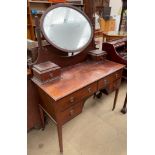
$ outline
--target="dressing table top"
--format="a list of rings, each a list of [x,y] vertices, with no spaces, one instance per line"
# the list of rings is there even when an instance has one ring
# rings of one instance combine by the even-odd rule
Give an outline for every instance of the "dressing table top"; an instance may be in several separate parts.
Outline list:
[[[61,78],[47,83],[45,84],[39,84],[34,78],[33,80],[37,85],[51,97],[56,101],[78,90],[102,78],[103,78],[112,73],[123,68],[125,66],[121,64],[120,64],[107,60],[99,62],[86,61],[73,66],[70,66],[62,69]]]

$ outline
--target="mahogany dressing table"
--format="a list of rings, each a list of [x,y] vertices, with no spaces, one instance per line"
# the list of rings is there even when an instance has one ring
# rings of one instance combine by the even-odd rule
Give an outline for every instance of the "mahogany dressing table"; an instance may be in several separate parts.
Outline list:
[[[46,76],[50,72],[49,76],[47,76],[48,80],[44,81],[39,80],[37,76],[34,75],[32,79],[40,96],[41,101],[39,105],[42,118],[42,124],[44,129],[44,122],[43,113],[47,114],[55,123],[57,126],[58,135],[60,150],[60,152],[63,152],[62,131],[62,127],[65,123],[69,121],[81,113],[85,102],[87,98],[91,96],[95,93],[104,88],[106,94],[113,92],[111,91],[116,91],[113,106],[113,111],[115,107],[122,76],[124,65],[104,59],[94,59],[96,60],[90,59],[88,52],[94,50],[93,37],[93,28],[91,23],[89,19],[83,12],[72,6],[64,4],[58,4],[60,5],[51,6],[44,14],[41,19],[40,26],[38,20],[36,20],[36,28],[39,48],[35,49],[38,51],[38,57],[33,68],[33,72],[36,71],[36,68],[42,67],[47,69]],[[55,71],[52,67],[51,71],[48,67],[54,64],[60,66],[56,68],[60,70],[60,75],[55,76],[54,73]],[[49,43],[49,45],[43,46],[42,45],[41,37],[41,33]],[[44,76],[45,70],[37,72]]]

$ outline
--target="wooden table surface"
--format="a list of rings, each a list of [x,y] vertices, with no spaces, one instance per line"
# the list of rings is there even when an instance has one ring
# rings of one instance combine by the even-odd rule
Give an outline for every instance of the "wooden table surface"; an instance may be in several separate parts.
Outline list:
[[[123,69],[121,68],[125,66],[108,60],[104,60],[106,61],[96,62],[88,61],[72,66],[64,68],[63,69],[61,74],[61,78],[57,80],[52,81],[45,84],[41,84],[36,82],[35,83],[51,97],[56,101],[78,90],[110,74],[118,70]]]

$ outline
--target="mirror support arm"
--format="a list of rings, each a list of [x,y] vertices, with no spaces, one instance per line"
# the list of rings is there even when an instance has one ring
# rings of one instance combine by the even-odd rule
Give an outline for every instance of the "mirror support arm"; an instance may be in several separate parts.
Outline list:
[[[35,22],[36,28],[35,29],[38,42],[38,47],[42,52],[42,43],[41,37],[40,33],[41,35],[41,30],[40,29],[38,16],[35,16]]]

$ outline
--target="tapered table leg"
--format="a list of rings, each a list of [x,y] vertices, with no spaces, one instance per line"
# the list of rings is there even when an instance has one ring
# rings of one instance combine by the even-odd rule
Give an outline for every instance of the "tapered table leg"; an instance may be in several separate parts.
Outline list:
[[[126,95],[123,107],[121,111],[121,113],[126,114],[127,110],[127,92]]]
[[[115,96],[113,106],[112,111],[115,109],[117,100],[118,95],[119,91],[119,89],[116,89],[115,94]]]
[[[39,106],[40,115],[41,119],[42,129],[43,131],[45,129],[45,125],[44,114],[43,109]]]
[[[59,142],[60,152],[62,153],[63,152],[63,148],[62,135],[62,125],[57,124],[57,129]]]

